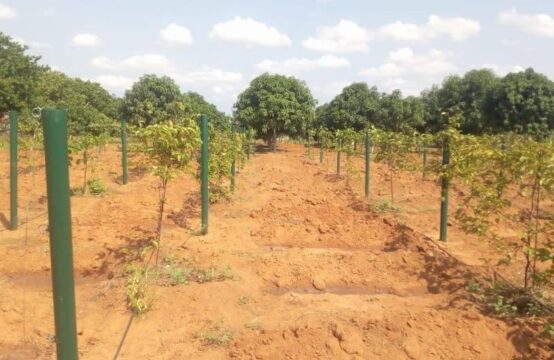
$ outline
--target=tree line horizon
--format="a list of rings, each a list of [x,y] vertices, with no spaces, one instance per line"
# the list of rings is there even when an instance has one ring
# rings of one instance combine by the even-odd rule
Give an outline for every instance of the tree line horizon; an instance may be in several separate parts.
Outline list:
[[[163,120],[177,120],[184,115],[204,114],[219,127],[229,128],[233,118],[241,127],[254,129],[259,137],[273,143],[278,136],[304,137],[310,129],[326,128],[330,130],[354,129],[358,131],[369,127],[398,132],[422,132],[435,133],[442,130],[455,118],[461,133],[479,135],[509,132],[537,134],[549,133],[554,127],[554,83],[548,77],[529,68],[524,71],[499,76],[489,69],[473,69],[462,75],[448,75],[440,85],[436,84],[422,91],[419,95],[403,96],[401,90],[394,90],[390,93],[380,92],[376,86],[371,87],[365,82],[355,82],[347,86],[329,102],[319,105],[305,82],[292,76],[264,73],[252,80],[249,85],[238,97],[233,107],[233,117],[220,111],[201,95],[193,91],[183,92],[171,77],[152,74],[143,74],[121,98],[111,94],[98,83],[71,77],[38,63],[40,57],[27,54],[28,49],[0,31],[0,115],[12,110],[28,113],[35,107],[59,107],[68,109],[70,127],[75,133],[91,125],[109,125],[121,119],[138,126],[147,126]]]

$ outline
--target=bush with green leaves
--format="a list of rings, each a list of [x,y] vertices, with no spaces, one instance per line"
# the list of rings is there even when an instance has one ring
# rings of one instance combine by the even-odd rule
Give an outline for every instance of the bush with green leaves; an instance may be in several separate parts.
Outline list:
[[[477,234],[491,240],[504,255],[499,265],[510,264],[514,258],[522,254],[524,260],[523,285],[525,289],[546,285],[551,285],[554,273],[554,243],[550,235],[554,229],[554,215],[544,208],[544,202],[554,200],[554,137],[539,139],[528,136],[512,134],[492,136],[481,136],[461,135],[454,126],[438,134],[440,137],[448,139],[451,149],[451,161],[449,166],[438,168],[438,175],[457,180],[467,189],[460,205],[456,212],[456,216],[465,231]],[[497,234],[493,225],[501,221],[509,221],[521,224],[524,229],[518,241],[506,241]],[[529,204],[528,207],[515,212],[512,204],[517,203]]]
[[[164,209],[166,201],[166,194],[169,181],[175,177],[179,172],[188,168],[191,162],[197,154],[200,143],[200,137],[197,123],[193,119],[187,118],[181,120],[178,124],[172,121],[160,122],[140,130],[137,134],[143,143],[143,150],[147,156],[147,160],[152,167],[153,174],[158,177],[159,181],[158,223],[157,224],[156,235],[158,242],[161,240],[162,232]],[[157,264],[159,248],[156,257]]]
[[[209,138],[208,142],[209,154],[209,160],[208,164],[209,170],[208,178],[209,184],[209,201],[214,203],[223,199],[227,199],[230,195],[230,190],[227,181],[230,181],[232,163],[236,155],[236,145],[232,133],[228,131],[218,131],[212,126],[209,127]],[[200,170],[197,177],[200,178]]]
[[[389,171],[388,177],[390,186],[391,203],[394,204],[394,180],[398,170],[414,170],[417,166],[411,153],[416,147],[418,140],[416,133],[407,133],[384,131],[376,129],[370,131],[372,142],[375,146],[375,161],[386,163]]]

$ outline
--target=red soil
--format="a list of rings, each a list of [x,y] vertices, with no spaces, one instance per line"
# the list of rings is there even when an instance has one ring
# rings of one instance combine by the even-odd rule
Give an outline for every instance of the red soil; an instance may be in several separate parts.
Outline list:
[[[209,233],[205,236],[194,235],[198,228],[197,181],[185,174],[171,182],[160,257],[173,256],[202,268],[231,266],[235,279],[218,282],[196,283],[169,287],[154,283],[150,286],[155,295],[152,309],[142,317],[133,319],[119,359],[506,359],[519,358],[550,359],[553,344],[538,336],[538,320],[503,320],[486,314],[465,287],[470,278],[488,275],[476,256],[496,256],[487,244],[462,233],[453,222],[448,243],[437,245],[439,192],[435,180],[421,180],[418,174],[401,173],[397,181],[399,214],[380,214],[370,211],[359,196],[321,165],[305,158],[303,146],[282,144],[278,153],[257,153],[237,176],[237,191],[231,200],[211,206]],[[157,202],[157,179],[146,173],[132,172],[128,186],[119,185],[119,155],[115,148],[100,154],[96,173],[110,189],[103,197],[72,197],[73,233],[79,351],[82,359],[112,359],[132,315],[126,305],[124,269],[128,260],[120,250],[140,245],[155,229]],[[41,153],[23,153],[20,162],[20,227],[16,232],[7,230],[9,192],[0,192],[0,294],[0,359],[54,359],[55,353],[43,159]],[[227,347],[204,345],[201,334],[216,325],[233,333],[233,339]],[[375,201],[388,196],[383,166],[374,164],[373,193]],[[8,189],[7,152],[2,150],[0,157],[0,188]],[[75,167],[70,174],[74,185],[81,183],[81,170]],[[359,178],[351,186],[362,190]]]

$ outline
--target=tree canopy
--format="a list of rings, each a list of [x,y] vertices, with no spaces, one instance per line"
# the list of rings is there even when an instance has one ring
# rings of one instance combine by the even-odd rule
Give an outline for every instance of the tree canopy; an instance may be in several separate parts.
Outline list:
[[[195,92],[189,91],[184,94],[184,102],[186,107],[186,111],[192,116],[199,116],[201,113],[207,116],[210,123],[214,125],[217,128],[223,129],[227,129],[230,127],[231,121],[229,117],[224,113],[219,111],[216,106],[212,104],[205,100],[203,96]]]
[[[60,72],[48,70],[42,73],[38,82],[36,98],[37,104],[41,107],[57,107],[66,109],[68,112],[69,126],[72,132],[83,132],[87,126],[92,126],[113,125],[118,116],[118,110],[119,104],[118,100],[111,95],[99,84],[79,79],[71,78]],[[107,130],[97,127],[95,131],[102,131]]]
[[[304,135],[308,128],[313,125],[316,103],[305,83],[293,77],[264,73],[253,80],[247,89],[240,94],[234,106],[234,115],[241,125],[253,128],[259,136],[267,140],[270,145],[274,148],[277,136],[283,135],[294,136]]]
[[[0,32],[0,113],[4,113],[10,110],[21,110],[34,101],[34,96],[37,91],[36,87],[40,74],[46,69],[38,64],[40,57],[25,54],[28,48],[21,45],[8,36]]]
[[[368,123],[377,123],[379,118],[379,104],[381,96],[376,87],[369,88],[366,83],[354,83],[341,90],[343,91],[331,101],[328,106],[320,107],[321,122],[331,129],[341,129],[352,128],[356,130],[360,130],[367,127]]]
[[[153,74],[149,74],[141,77],[138,81],[134,83],[131,89],[126,91],[123,100],[121,112],[124,119],[134,124],[147,126],[162,120],[174,119],[185,113],[185,99],[181,92],[179,87],[174,80],[167,76],[158,76]]]

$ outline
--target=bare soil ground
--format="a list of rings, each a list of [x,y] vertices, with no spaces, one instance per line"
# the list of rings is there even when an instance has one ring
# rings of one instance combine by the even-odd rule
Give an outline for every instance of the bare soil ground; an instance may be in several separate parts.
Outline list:
[[[371,212],[358,194],[345,186],[345,180],[314,160],[307,159],[302,145],[282,145],[277,153],[258,152],[237,175],[237,191],[231,200],[211,206],[209,234],[202,236],[195,235],[199,227],[198,184],[189,174],[178,177],[170,185],[160,257],[204,269],[226,269],[225,281],[195,282],[173,286],[157,282],[149,284],[154,296],[153,308],[142,317],[132,318],[125,299],[125,270],[130,250],[140,247],[156,229],[157,181],[147,171],[133,170],[127,186],[120,185],[120,158],[115,146],[100,154],[95,173],[110,189],[103,197],[72,197],[72,208],[79,351],[82,359],[112,359],[128,327],[118,359],[552,359],[553,343],[539,336],[539,320],[500,319],[488,314],[465,287],[472,278],[490,275],[477,256],[495,256],[488,244],[463,234],[453,222],[448,243],[437,245],[439,192],[435,179],[422,180],[417,174],[401,173],[397,180],[400,213],[391,214]],[[23,152],[20,162],[20,229],[8,231],[9,208],[7,151],[0,151],[0,207],[0,332],[0,359],[54,359],[55,353],[44,171],[42,153]],[[388,186],[381,164],[373,167],[372,189],[375,200],[386,198]],[[72,186],[81,184],[81,168],[71,170]],[[362,189],[359,178],[352,183],[353,189]],[[218,346],[207,342],[225,342],[230,338],[228,345]]]

